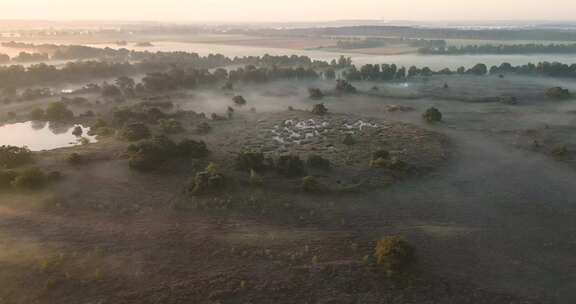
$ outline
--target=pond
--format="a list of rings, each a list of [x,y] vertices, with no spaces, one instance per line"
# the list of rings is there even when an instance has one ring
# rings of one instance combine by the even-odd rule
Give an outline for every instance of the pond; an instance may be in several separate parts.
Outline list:
[[[95,136],[88,136],[90,128],[79,125],[63,125],[51,123],[32,121],[27,122],[8,124],[0,126],[0,145],[7,145],[20,147],[25,146],[34,151],[50,150],[59,148],[75,146],[81,144],[82,138],[86,138],[90,143],[97,142]],[[82,129],[82,136],[77,136],[73,134],[74,129],[78,126]]]

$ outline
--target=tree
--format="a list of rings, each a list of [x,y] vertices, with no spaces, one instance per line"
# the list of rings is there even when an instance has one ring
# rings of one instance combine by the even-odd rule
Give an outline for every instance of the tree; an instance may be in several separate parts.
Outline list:
[[[66,105],[62,102],[52,102],[54,103],[50,103],[45,112],[45,118],[49,121],[60,122],[64,122],[72,120],[74,116],[73,112],[68,109]]]

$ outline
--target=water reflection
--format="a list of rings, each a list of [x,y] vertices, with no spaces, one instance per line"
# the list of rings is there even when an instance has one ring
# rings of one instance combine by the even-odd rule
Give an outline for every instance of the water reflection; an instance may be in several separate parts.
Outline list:
[[[29,122],[9,124],[0,126],[0,145],[22,146],[26,146],[33,151],[49,150],[58,148],[74,146],[81,144],[81,139],[85,138],[91,143],[96,142],[96,137],[87,135],[90,129],[80,125],[66,125],[54,123],[50,123],[35,121],[27,121]],[[76,136],[73,134],[76,127],[81,127],[83,136]]]

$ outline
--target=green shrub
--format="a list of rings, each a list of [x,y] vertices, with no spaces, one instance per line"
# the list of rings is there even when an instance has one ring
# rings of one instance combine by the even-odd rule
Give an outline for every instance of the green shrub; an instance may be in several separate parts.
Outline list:
[[[310,87],[309,92],[310,99],[316,100],[320,100],[320,99],[324,98],[325,95],[324,94],[319,88],[311,88]]]
[[[40,121],[45,119],[45,112],[43,109],[37,108],[31,111],[29,115],[29,119],[35,121]]]
[[[76,153],[72,153],[67,156],[66,161],[71,165],[75,166],[80,164],[83,162],[83,158],[80,154]]]
[[[153,170],[169,159],[174,158],[180,158],[184,157],[199,158],[207,156],[209,152],[205,143],[201,141],[185,140],[177,144],[165,136],[156,136],[151,139],[142,141],[138,143],[130,145],[128,148],[127,153],[129,157],[129,164],[130,168],[143,171]]]
[[[276,170],[281,174],[285,176],[290,177],[303,176],[305,173],[304,164],[300,157],[296,155],[283,155],[278,158],[276,165]]]
[[[211,130],[211,125],[206,122],[201,122],[196,128],[196,133],[199,134],[206,134],[210,132]]]
[[[6,189],[11,187],[14,180],[18,175],[17,172],[10,170],[1,170],[0,173],[0,189]]]
[[[302,189],[304,192],[311,193],[319,193],[325,191],[324,187],[320,184],[314,176],[307,176],[302,179]]]
[[[247,104],[247,102],[243,96],[238,95],[233,97],[233,102],[238,106],[243,106]]]
[[[49,178],[44,172],[37,168],[29,168],[21,172],[16,176],[12,182],[12,186],[18,189],[24,189],[31,190],[38,189],[45,186],[48,182]]]
[[[83,131],[82,127],[79,126],[75,126],[72,133],[73,135],[78,137],[82,136],[83,132]]]
[[[248,151],[240,152],[236,158],[236,167],[241,170],[250,170],[261,171],[265,169],[264,155],[262,152]]]
[[[321,103],[313,106],[312,113],[316,115],[325,115],[328,113],[328,109],[325,107],[323,103]]]
[[[545,94],[548,98],[560,100],[567,99],[571,98],[571,94],[569,90],[561,87],[555,87],[548,89]]]
[[[209,153],[207,146],[204,141],[198,141],[186,139],[177,144],[178,154],[179,154],[185,157],[195,158],[199,158],[206,157]]]
[[[324,158],[321,156],[314,154],[310,155],[309,155],[306,162],[307,166],[311,168],[325,170],[329,170],[331,166],[331,164],[329,160]]]
[[[144,124],[142,123],[131,123],[127,125],[120,131],[120,136],[129,141],[136,141],[141,140],[147,138],[149,138],[151,135],[149,128]]]
[[[45,112],[45,116],[46,120],[50,121],[59,122],[64,122],[72,120],[74,116],[73,112],[68,109],[66,105],[62,102],[54,102],[49,104]]]
[[[0,168],[4,168],[9,169],[24,165],[32,162],[32,153],[29,149],[25,147],[20,147],[8,146],[0,146]]]
[[[169,134],[173,134],[180,133],[184,131],[184,129],[179,121],[171,118],[169,119],[162,119],[158,120],[160,128],[163,133]]]
[[[350,146],[356,144],[356,140],[354,138],[351,134],[346,134],[344,138],[342,143],[345,145]]]
[[[428,109],[427,109],[423,115],[422,116],[425,121],[431,123],[438,122],[442,121],[442,113],[436,108],[432,107]]]
[[[256,187],[261,187],[263,184],[263,179],[254,169],[250,170],[250,176],[249,181],[251,186]]]
[[[378,241],[375,250],[374,256],[378,265],[382,266],[387,273],[394,274],[403,272],[416,261],[415,250],[407,241],[400,237],[395,236],[385,238]]]
[[[376,168],[383,168],[391,170],[399,171],[403,171],[408,169],[408,164],[405,162],[395,157],[391,157],[393,158],[381,158],[373,159],[371,162],[371,167]]]
[[[192,182],[190,188],[190,193],[193,195],[202,195],[217,192],[223,189],[226,185],[226,180],[223,174],[219,173],[215,165],[211,163],[204,171],[197,173]]]

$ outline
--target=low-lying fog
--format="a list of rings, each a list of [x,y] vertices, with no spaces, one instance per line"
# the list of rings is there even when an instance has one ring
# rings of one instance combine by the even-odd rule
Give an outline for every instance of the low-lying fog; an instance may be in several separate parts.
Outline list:
[[[544,295],[564,301],[575,300],[576,273],[566,272],[566,267],[573,264],[573,254],[576,249],[576,172],[574,167],[545,155],[515,146],[516,133],[528,129],[573,130],[576,118],[574,101],[553,101],[545,98],[543,92],[551,86],[561,85],[574,90],[576,86],[571,82],[536,78],[512,77],[457,77],[435,77],[428,81],[393,84],[364,84],[357,87],[365,93],[373,85],[378,85],[378,91],[340,97],[326,97],[323,101],[331,112],[346,112],[413,123],[445,134],[450,138],[452,150],[450,164],[429,176],[399,184],[389,189],[377,193],[368,200],[355,202],[349,211],[366,215],[365,208],[382,210],[380,216],[373,219],[419,229],[425,234],[454,240],[465,234],[459,247],[446,251],[441,244],[429,245],[444,259],[439,270],[465,277],[470,277],[497,288],[511,288],[528,295]],[[253,107],[258,111],[283,111],[289,106],[308,110],[314,102],[308,99],[307,87],[331,88],[332,83],[281,82],[261,87],[241,87],[236,93],[244,95],[249,103],[241,112]],[[230,102],[230,96],[205,92],[196,92],[191,100],[180,105],[183,109],[222,114]],[[421,113],[430,106],[438,107],[444,114],[445,123],[431,126],[422,123]],[[519,97],[517,104],[469,101],[471,97],[494,97],[508,94]],[[415,111],[388,112],[391,105],[411,106]],[[565,132],[564,143],[576,145],[575,132]],[[455,274],[451,267],[452,263],[468,265]],[[441,88],[446,81],[449,85],[447,91]],[[373,231],[375,237],[384,232]]]

